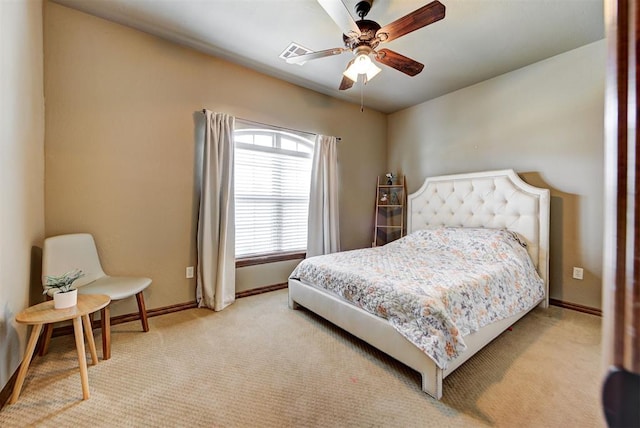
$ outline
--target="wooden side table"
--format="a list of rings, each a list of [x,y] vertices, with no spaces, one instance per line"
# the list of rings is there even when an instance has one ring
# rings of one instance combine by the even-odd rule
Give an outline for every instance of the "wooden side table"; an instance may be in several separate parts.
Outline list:
[[[19,396],[43,325],[69,320],[73,320],[73,325],[83,393],[83,400],[90,398],[86,357],[83,336],[83,325],[92,359],[92,365],[97,364],[98,360],[89,315],[107,306],[110,302],[110,298],[105,295],[78,295],[78,301],[76,306],[63,309],[54,309],[54,304],[52,300],[32,306],[19,313],[16,317],[16,322],[33,325],[24,358],[20,368],[9,404],[14,404]]]

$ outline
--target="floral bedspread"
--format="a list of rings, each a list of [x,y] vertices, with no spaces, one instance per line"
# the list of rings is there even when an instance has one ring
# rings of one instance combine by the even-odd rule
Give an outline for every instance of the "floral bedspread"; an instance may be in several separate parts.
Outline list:
[[[418,231],[381,247],[354,250],[309,258],[300,263],[292,273],[291,277],[330,291],[366,311],[388,320],[395,329],[434,360],[438,367],[445,369],[448,361],[466,349],[463,337],[490,323],[506,318],[530,307],[544,297],[544,286],[524,246],[516,234],[505,230],[477,228],[437,228]]]

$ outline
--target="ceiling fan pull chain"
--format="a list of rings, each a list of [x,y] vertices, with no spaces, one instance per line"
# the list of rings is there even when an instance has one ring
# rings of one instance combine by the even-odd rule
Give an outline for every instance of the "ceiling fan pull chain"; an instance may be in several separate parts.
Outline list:
[[[366,83],[366,78],[367,80],[366,74],[361,74],[361,82],[360,86],[361,90],[361,104],[360,108],[361,112],[364,112],[363,98],[364,86]]]

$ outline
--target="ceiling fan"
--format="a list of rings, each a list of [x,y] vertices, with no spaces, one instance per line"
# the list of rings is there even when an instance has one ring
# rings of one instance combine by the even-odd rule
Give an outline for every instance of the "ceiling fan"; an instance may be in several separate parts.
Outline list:
[[[445,14],[445,6],[436,0],[382,27],[376,22],[364,19],[371,9],[373,0],[364,0],[357,3],[354,9],[361,20],[355,21],[341,0],[316,0],[343,32],[344,47],[306,53],[302,55],[290,56],[285,60],[289,63],[300,64],[307,61],[340,54],[347,51],[352,51],[356,57],[349,62],[344,73],[339,89],[344,90],[351,88],[358,79],[358,75],[364,75],[365,82],[371,80],[380,70],[371,60],[371,55],[378,62],[396,69],[410,76],[414,76],[420,73],[425,65],[389,49],[376,49],[380,43],[386,43],[444,18]]]

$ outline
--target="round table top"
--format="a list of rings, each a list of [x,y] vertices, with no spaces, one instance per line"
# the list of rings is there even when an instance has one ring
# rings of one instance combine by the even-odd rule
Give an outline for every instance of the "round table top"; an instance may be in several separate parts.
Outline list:
[[[58,322],[72,319],[92,313],[105,307],[110,303],[110,299],[108,295],[94,294],[79,294],[77,297],[77,305],[72,307],[61,309],[55,309],[53,300],[47,301],[30,307],[17,314],[15,318],[17,322],[25,324],[44,324]]]

